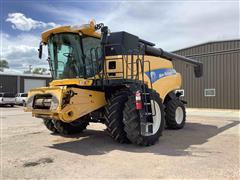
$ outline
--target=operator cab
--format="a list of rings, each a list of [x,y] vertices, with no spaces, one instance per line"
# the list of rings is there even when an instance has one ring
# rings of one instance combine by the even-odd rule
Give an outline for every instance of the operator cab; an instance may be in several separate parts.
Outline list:
[[[102,67],[100,59],[102,55],[100,34],[96,32],[95,27],[95,22],[91,21],[90,23],[79,27],[73,26],[62,26],[51,29],[42,33],[42,40],[40,44],[39,51],[39,57],[41,60],[42,54],[42,49],[43,45],[48,45],[48,60],[53,80],[64,79],[82,78],[87,79],[93,77],[100,72]]]
[[[57,34],[50,35],[48,42],[49,62],[53,78],[56,79],[80,78],[88,78],[93,76],[100,71],[100,61],[98,61],[101,56],[100,39],[94,37],[88,36],[82,36],[78,34],[70,33],[61,33]]]

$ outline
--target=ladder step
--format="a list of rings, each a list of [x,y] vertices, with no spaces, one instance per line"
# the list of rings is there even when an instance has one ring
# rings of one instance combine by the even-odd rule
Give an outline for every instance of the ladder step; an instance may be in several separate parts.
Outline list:
[[[151,103],[144,103],[144,105],[151,105]]]
[[[146,116],[151,115],[152,115],[152,113],[146,113],[143,115],[148,115]]]

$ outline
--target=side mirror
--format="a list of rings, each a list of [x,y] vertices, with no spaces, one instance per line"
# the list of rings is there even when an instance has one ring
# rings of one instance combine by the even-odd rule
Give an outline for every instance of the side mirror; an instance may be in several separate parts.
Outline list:
[[[42,57],[42,47],[43,45],[44,44],[40,43],[38,51],[39,53],[39,59],[43,58]]]
[[[108,28],[107,26],[103,26],[101,29],[101,44],[103,45],[107,44]]]

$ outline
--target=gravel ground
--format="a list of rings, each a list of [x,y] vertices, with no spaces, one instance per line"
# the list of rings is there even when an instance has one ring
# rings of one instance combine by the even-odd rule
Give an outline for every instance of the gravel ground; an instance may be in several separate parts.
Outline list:
[[[236,179],[240,179],[239,152],[240,148],[239,143],[240,129],[239,111],[209,110],[189,109],[185,128],[181,130],[165,130],[162,137],[156,145],[149,147],[141,147],[130,144],[120,144],[116,143],[109,137],[105,131],[105,126],[101,124],[91,124],[86,131],[78,135],[63,137],[51,134],[44,126],[40,119],[32,118],[31,114],[23,112],[21,107],[10,108],[0,107],[1,117],[1,175],[2,179],[94,179],[147,179],[170,178],[195,178]]]

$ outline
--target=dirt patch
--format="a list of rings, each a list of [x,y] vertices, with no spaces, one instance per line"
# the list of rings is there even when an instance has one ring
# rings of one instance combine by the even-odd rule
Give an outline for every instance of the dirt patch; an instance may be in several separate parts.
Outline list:
[[[42,158],[36,161],[32,161],[26,162],[23,164],[23,167],[30,167],[40,165],[40,164],[53,163],[53,159],[51,158]]]

